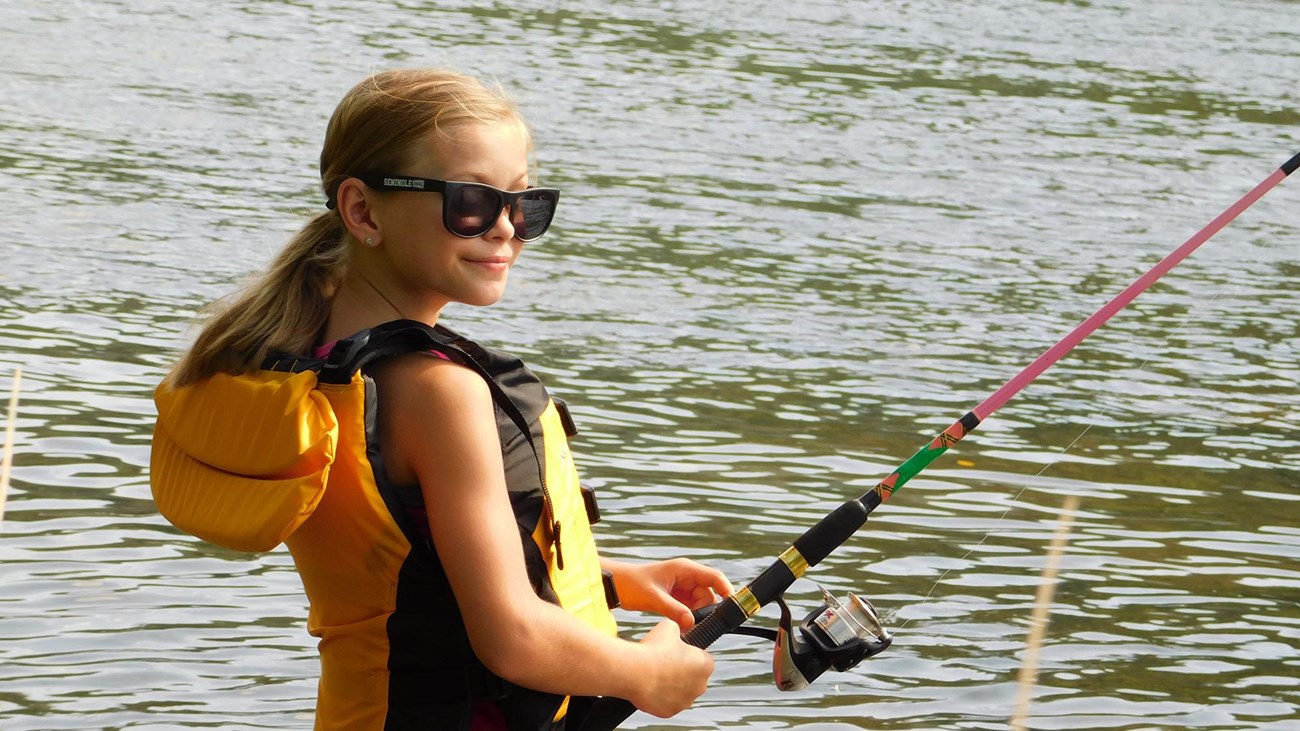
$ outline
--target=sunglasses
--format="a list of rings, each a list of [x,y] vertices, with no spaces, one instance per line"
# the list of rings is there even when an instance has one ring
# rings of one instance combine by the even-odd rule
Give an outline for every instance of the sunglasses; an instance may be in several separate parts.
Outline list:
[[[508,207],[516,238],[524,242],[531,242],[541,237],[551,224],[558,202],[559,190],[551,188],[530,188],[515,192],[506,191],[481,183],[459,182],[402,176],[376,175],[355,176],[370,187],[379,190],[441,193],[443,197],[442,216],[444,225],[449,232],[459,237],[472,238],[484,235],[495,225],[503,210]]]

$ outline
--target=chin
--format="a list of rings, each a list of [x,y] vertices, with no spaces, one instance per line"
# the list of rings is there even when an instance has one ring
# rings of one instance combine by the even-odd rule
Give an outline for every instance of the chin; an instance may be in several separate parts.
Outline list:
[[[472,306],[479,306],[484,307],[497,304],[502,298],[504,294],[503,290],[502,291],[486,292],[474,293],[460,300],[464,304]]]

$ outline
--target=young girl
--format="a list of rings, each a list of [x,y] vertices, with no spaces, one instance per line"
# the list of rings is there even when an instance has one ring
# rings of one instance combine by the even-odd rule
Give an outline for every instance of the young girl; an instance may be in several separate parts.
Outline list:
[[[241,550],[267,550],[284,541],[293,555],[311,605],[307,629],[320,640],[321,670],[316,729],[578,729],[586,701],[595,696],[619,696],[663,718],[689,707],[704,690],[713,660],[679,638],[695,610],[732,593],[723,574],[687,560],[631,565],[598,559],[589,525],[598,516],[577,481],[566,444],[572,420],[521,362],[435,325],[446,304],[490,305],[499,300],[523,247],[546,232],[560,192],[529,186],[530,134],[508,100],[471,78],[438,70],[378,72],[347,93],[330,120],[320,161],[327,209],[312,219],[255,284],[218,311],[156,394],[158,408],[151,476],[157,506],[173,523],[207,540]],[[615,592],[623,607],[668,616],[638,643],[618,639],[610,610]]]

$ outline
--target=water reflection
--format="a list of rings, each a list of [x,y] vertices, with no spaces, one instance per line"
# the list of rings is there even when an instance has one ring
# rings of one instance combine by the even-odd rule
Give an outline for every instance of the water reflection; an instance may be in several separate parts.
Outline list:
[[[308,728],[317,669],[296,574],[283,551],[252,559],[181,537],[154,513],[146,485],[153,391],[199,305],[235,286],[321,204],[311,178],[324,118],[345,88],[373,66],[444,62],[496,75],[517,92],[537,131],[540,177],[567,190],[556,234],[527,252],[503,307],[452,312],[455,325],[523,354],[572,405],[582,429],[577,456],[603,497],[602,546],[615,557],[706,557],[741,582],[755,575],[806,526],[876,481],[1295,150],[1293,3],[1161,4],[1003,1],[975,5],[813,2],[779,7],[611,3],[532,9],[504,3],[399,3],[381,7],[253,3],[204,10],[169,2],[16,9],[1,28],[0,180],[10,205],[0,229],[0,387],[14,363],[25,371],[13,492],[0,537],[0,715],[4,728]],[[639,728],[1002,728],[1009,715],[1037,577],[1064,493],[1084,500],[1060,579],[1033,712],[1035,728],[1285,728],[1296,719],[1300,536],[1295,529],[1299,371],[1293,190],[1284,185],[878,511],[864,531],[809,576],[831,590],[870,595],[898,630],[895,646],[849,675],[828,675],[803,694],[774,691],[766,648],[744,637],[719,642],[716,684],[696,709],[671,722],[634,717]],[[819,600],[810,580],[789,596],[798,613]]]

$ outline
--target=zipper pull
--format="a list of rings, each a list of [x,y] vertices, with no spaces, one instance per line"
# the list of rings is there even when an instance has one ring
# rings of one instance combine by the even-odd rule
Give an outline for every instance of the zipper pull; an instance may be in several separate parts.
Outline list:
[[[556,555],[556,563],[558,570],[564,571],[564,562],[561,544],[561,523],[558,521],[553,521],[552,527],[554,538],[554,547]]]

